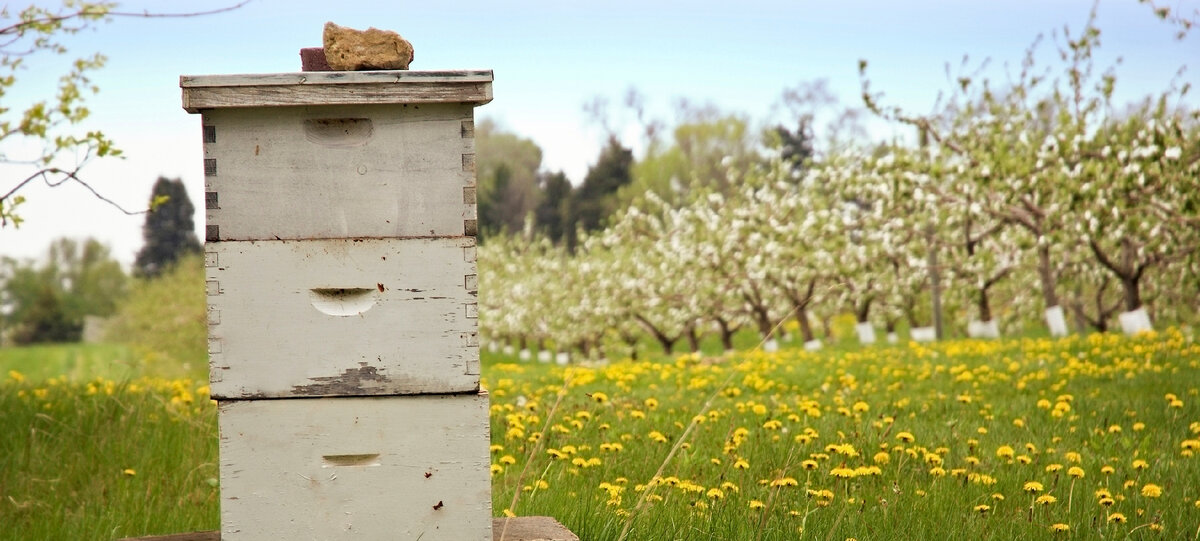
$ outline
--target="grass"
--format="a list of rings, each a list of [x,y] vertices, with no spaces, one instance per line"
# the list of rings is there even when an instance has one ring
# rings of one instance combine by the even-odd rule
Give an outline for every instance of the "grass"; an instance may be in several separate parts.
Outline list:
[[[1196,539],[1200,520],[1200,354],[1200,344],[1175,330],[1133,339],[1102,335],[1059,340],[955,341],[809,353],[795,348],[703,358],[682,355],[673,359],[564,367],[485,354],[484,381],[491,394],[494,514],[551,515],[588,540],[638,539],[1102,539]],[[11,436],[0,439],[0,539],[103,539],[219,528],[215,412],[202,382],[186,379],[128,379],[122,349],[107,345],[0,351],[0,429]],[[1039,493],[1024,490],[1030,481],[1042,484]]]
[[[101,377],[118,381],[140,376],[141,365],[134,361],[129,347],[115,344],[48,344],[23,347],[0,348],[0,367],[5,371],[14,370],[35,381],[42,381],[61,376],[72,382],[81,382]]]

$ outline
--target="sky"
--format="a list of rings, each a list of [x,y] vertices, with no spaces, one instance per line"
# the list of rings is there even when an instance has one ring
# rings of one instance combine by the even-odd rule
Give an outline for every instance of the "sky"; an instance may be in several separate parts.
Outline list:
[[[872,89],[884,93],[883,102],[918,114],[931,112],[941,91],[949,89],[946,66],[955,77],[965,54],[973,67],[988,59],[986,75],[997,81],[1016,71],[1028,47],[1043,34],[1042,59],[1054,51],[1051,33],[1082,28],[1094,3],[1080,0],[970,0],[682,1],[368,1],[253,0],[235,11],[198,17],[164,18],[119,17],[63,39],[67,56],[33,55],[0,105],[16,110],[54,94],[54,83],[72,59],[100,52],[109,59],[90,79],[101,91],[87,100],[92,113],[83,129],[99,129],[116,141],[126,157],[89,162],[82,176],[100,192],[128,209],[144,208],[157,177],[182,178],[195,205],[204,205],[200,118],[181,110],[179,75],[299,72],[299,48],[320,46],[325,21],[356,28],[376,27],[396,31],[414,44],[413,70],[493,69],[494,102],[476,109],[476,119],[491,118],[502,128],[533,140],[543,149],[543,169],[563,171],[578,184],[597,155],[607,134],[583,109],[598,96],[612,101],[612,125],[632,127],[632,119],[618,109],[623,96],[632,87],[645,97],[651,115],[670,123],[679,99],[746,115],[758,122],[785,121],[777,104],[784,89],[823,78],[845,106],[861,106],[858,60],[867,60]],[[1181,41],[1174,39],[1174,28],[1154,18],[1147,6],[1134,0],[1102,0],[1098,5],[1098,24],[1102,32],[1097,64],[1101,68],[1117,63],[1117,102],[1130,102],[1163,92],[1175,81],[1200,84],[1200,30]],[[129,265],[141,245],[143,216],[126,216],[75,184],[52,188],[35,183],[23,190],[22,226],[0,228],[0,256],[39,258],[55,237],[94,237],[111,246],[115,258]],[[205,1],[122,2],[119,11],[162,13],[212,10],[237,2]],[[29,173],[12,165],[0,167],[0,194]],[[1191,15],[1200,9],[1200,0],[1155,0],[1159,4]],[[0,151],[9,160],[29,149],[29,143],[2,141]],[[872,120],[872,137],[894,137],[898,128]],[[197,213],[197,232],[203,231],[203,210]],[[1187,102],[1200,108],[1194,91]]]

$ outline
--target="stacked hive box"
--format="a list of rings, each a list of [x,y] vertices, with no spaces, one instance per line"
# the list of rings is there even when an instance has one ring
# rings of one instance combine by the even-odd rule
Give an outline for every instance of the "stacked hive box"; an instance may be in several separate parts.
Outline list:
[[[474,107],[491,101],[491,71],[447,72],[335,72],[181,77],[184,109],[202,115],[207,219],[205,258],[208,302],[211,393],[219,402],[222,539],[491,539],[487,396],[479,388],[475,247]]]

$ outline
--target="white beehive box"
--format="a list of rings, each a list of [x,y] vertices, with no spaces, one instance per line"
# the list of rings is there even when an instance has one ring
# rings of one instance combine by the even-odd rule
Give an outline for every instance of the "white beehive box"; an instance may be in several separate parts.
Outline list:
[[[295,241],[210,242],[206,248],[206,286],[208,297],[211,396],[222,398],[262,398],[471,392],[479,389],[479,359],[474,237],[411,239],[342,239]]]
[[[387,72],[314,72],[291,74],[192,76],[181,77],[185,110],[201,113],[204,136],[206,192],[206,241],[235,240],[389,237],[474,236],[477,229],[473,107],[491,101],[491,71]]]
[[[487,395],[481,393],[472,395],[432,395],[405,397],[224,401],[219,405],[222,539],[226,541],[275,539],[452,540],[492,541],[491,516],[488,409]]]

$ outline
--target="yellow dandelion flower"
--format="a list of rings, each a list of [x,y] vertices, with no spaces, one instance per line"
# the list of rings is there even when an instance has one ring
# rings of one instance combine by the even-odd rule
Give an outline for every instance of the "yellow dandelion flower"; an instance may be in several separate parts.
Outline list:
[[[911,443],[916,440],[911,433],[906,431],[902,431],[896,435],[896,439],[902,442],[907,443]]]
[[[991,496],[993,500],[998,501],[1003,501],[1005,500],[1005,496],[1001,493],[993,493]]]
[[[496,464],[491,464],[490,469],[490,474],[495,475],[503,472],[504,470],[503,466]]]
[[[1003,459],[1011,459],[1015,456],[1015,452],[1013,448],[1007,445],[1002,445],[997,449],[996,454],[997,457]]]
[[[760,509],[766,507],[762,501],[758,500],[751,500],[749,503],[749,509]]]
[[[982,504],[980,505],[976,505],[973,510],[978,513],[983,514],[989,511],[991,509],[990,505]]]
[[[890,454],[882,451],[877,453],[873,457],[873,462],[877,464],[888,464],[890,460]]]
[[[1124,523],[1128,520],[1125,515],[1121,513],[1113,513],[1108,516],[1107,521],[1119,524]]]
[[[1080,453],[1072,451],[1065,453],[1064,457],[1068,462],[1075,463],[1080,463],[1082,459]]]
[[[848,479],[852,478],[856,476],[855,470],[847,467],[842,466],[840,467],[834,468],[830,471],[830,475],[839,478],[844,479]]]
[[[1047,494],[1038,497],[1035,501],[1036,504],[1041,505],[1049,505],[1057,502],[1057,498],[1051,495]]]
[[[136,471],[134,469],[128,468],[122,471],[123,475],[131,477],[136,475]]]
[[[659,401],[654,398],[648,398],[644,400],[643,404],[647,409],[654,410],[659,406]]]
[[[817,469],[819,465],[817,461],[809,459],[811,460],[805,460],[801,463],[801,467],[806,470],[813,470]]]
[[[602,404],[608,402],[608,397],[606,393],[600,392],[595,392],[590,395],[592,400],[598,403]]]
[[[1141,490],[1141,494],[1145,497],[1150,498],[1157,498],[1162,495],[1162,491],[1161,487],[1152,483],[1148,483],[1143,486]]]
[[[1063,466],[1060,464],[1055,463],[1045,466],[1045,472],[1050,473],[1056,473],[1062,470]]]
[[[1028,481],[1023,486],[1023,491],[1031,493],[1036,493],[1040,492],[1044,490],[1044,486],[1040,482],[1034,481]]]
[[[739,458],[735,462],[733,467],[736,469],[740,469],[744,470],[750,467],[749,462],[744,459]]]
[[[725,496],[725,492],[718,488],[711,488],[706,492],[706,496],[710,499],[723,499]]]
[[[1105,465],[1101,467],[1101,473],[1105,475],[1109,475],[1115,472],[1115,470],[1112,466],[1108,465]]]
[[[1143,470],[1148,468],[1148,464],[1145,460],[1137,459],[1132,462],[1132,468],[1136,470]]]
[[[499,460],[500,463],[504,465],[511,465],[516,463],[516,459],[510,455],[503,455]]]
[[[1056,533],[1069,532],[1071,528],[1069,525],[1062,523],[1056,523],[1050,526],[1051,531]]]

